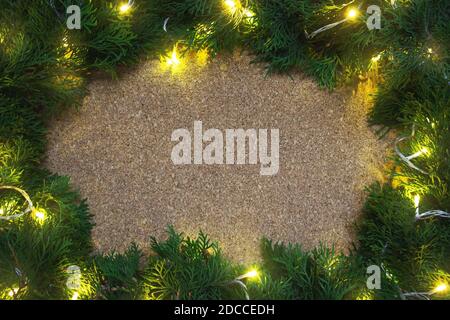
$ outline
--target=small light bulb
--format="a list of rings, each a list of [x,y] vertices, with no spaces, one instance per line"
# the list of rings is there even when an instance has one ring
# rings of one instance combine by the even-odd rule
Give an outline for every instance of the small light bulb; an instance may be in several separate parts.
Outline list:
[[[72,300],[78,300],[79,296],[79,293],[75,291],[72,296],[71,299]]]
[[[167,64],[173,66],[171,65],[175,66],[180,64],[180,61],[177,56],[177,52],[176,47],[175,47],[172,52],[170,57],[167,61]]]
[[[254,269],[250,271],[243,276],[243,278],[254,278],[258,276],[258,271]]]
[[[350,9],[347,14],[347,18],[351,19],[355,18],[358,14],[358,11],[355,9]]]
[[[41,209],[33,209],[32,213],[36,221],[42,224],[46,219],[46,214],[45,210]]]
[[[371,58],[371,61],[374,62],[378,62],[380,60],[381,56],[379,53],[378,55]]]
[[[255,13],[248,9],[244,9],[243,14],[244,12],[244,14],[247,18],[251,18],[255,16]]]
[[[236,7],[236,2],[233,0],[225,0],[225,4],[231,9],[235,9]]]
[[[9,291],[8,296],[12,298],[13,296],[14,298],[15,293],[16,295],[19,289],[17,288],[13,288],[13,289]]]
[[[415,208],[418,208],[420,203],[420,197],[419,195],[415,195],[414,198],[414,202]]]
[[[433,53],[433,49],[432,48],[429,48],[427,49],[428,53],[431,53],[429,54]]]
[[[129,11],[131,7],[128,3],[124,4],[120,6],[120,11],[121,13],[125,13]]]
[[[439,283],[433,290],[432,292],[435,293],[442,293],[448,290],[448,285],[445,283]]]
[[[238,9],[241,9],[241,5],[239,1],[240,0],[225,0],[224,3],[228,10],[232,15],[234,15]]]
[[[45,217],[44,213],[43,213],[39,211],[37,211],[36,214],[36,218],[39,219],[44,219]]]

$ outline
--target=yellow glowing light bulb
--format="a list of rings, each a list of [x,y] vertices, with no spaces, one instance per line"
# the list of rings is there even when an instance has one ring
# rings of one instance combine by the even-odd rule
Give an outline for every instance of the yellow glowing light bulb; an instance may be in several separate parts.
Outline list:
[[[238,9],[241,9],[241,5],[239,1],[240,0],[225,0],[224,3],[230,13],[234,15]]]
[[[244,278],[254,278],[258,276],[258,271],[254,269],[246,273],[243,277]]]
[[[173,65],[175,66],[180,64],[180,61],[177,56],[177,51],[175,47],[172,52],[171,56],[167,61],[168,65]]]
[[[248,9],[244,9],[243,14],[244,12],[244,14],[247,18],[251,18],[255,16],[255,13]]]
[[[442,293],[448,290],[448,285],[445,283],[439,283],[433,290],[432,292],[435,293]]]
[[[32,213],[34,217],[37,222],[42,223],[44,222],[46,218],[46,214],[44,210],[42,209],[33,209]]]
[[[225,4],[232,10],[236,9],[236,2],[233,0],[225,0]]]
[[[431,53],[429,54],[433,53],[433,49],[432,48],[428,48],[427,52],[428,50],[428,53]]]
[[[372,57],[372,62],[378,62],[380,60],[381,56],[381,54],[377,54],[379,55]]]
[[[349,19],[353,19],[357,17],[358,15],[358,11],[355,9],[354,8],[350,9],[347,13],[347,18]]]
[[[12,298],[13,296],[14,298],[15,293],[16,295],[19,289],[17,288],[13,288],[13,289],[9,291],[8,296]]]
[[[415,195],[414,198],[414,204],[416,208],[418,208],[420,203],[420,197],[419,195]]]
[[[121,13],[125,13],[129,11],[131,7],[129,3],[124,3],[126,4],[122,4],[119,9]]]
[[[423,154],[428,154],[429,153],[429,149],[426,147],[424,147],[419,151]]]
[[[78,300],[79,297],[79,293],[78,292],[74,292],[71,298],[71,300]]]
[[[45,214],[43,212],[37,211],[35,215],[36,215],[36,218],[41,220],[45,219]]]

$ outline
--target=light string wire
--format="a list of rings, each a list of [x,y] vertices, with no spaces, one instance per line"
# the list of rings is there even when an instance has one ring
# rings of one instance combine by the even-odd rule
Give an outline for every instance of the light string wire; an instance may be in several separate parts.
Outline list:
[[[250,297],[248,293],[248,289],[246,285],[242,280],[253,277],[258,276],[256,271],[251,271],[249,272],[244,274],[236,278],[228,283],[230,285],[236,284],[242,288],[244,292],[246,301],[247,300],[250,300]]]
[[[11,186],[0,186],[0,190],[13,190],[21,194],[28,204],[28,208],[21,213],[7,216],[0,216],[0,220],[14,220],[19,218],[28,213],[36,211],[36,210],[30,197],[25,191],[17,187]]]
[[[243,290],[245,295],[245,299],[247,300],[251,300],[250,299],[248,292],[248,289],[246,285],[240,280],[237,278],[235,279],[228,284],[236,284],[240,286]]]
[[[428,175],[430,174],[426,171],[416,166],[411,160],[412,160],[418,157],[424,153],[422,150],[415,153],[409,156],[405,156],[400,150],[399,148],[399,144],[404,141],[413,138],[415,135],[415,124],[413,124],[412,129],[411,135],[398,138],[395,142],[395,146],[394,147],[395,151],[402,161],[406,163],[409,167],[414,169],[424,174]]]
[[[305,34],[307,38],[307,39],[311,39],[315,37],[318,34],[325,31],[333,28],[347,21],[352,19],[351,17],[347,17],[347,18],[341,20],[337,22],[331,23],[320,28],[316,30],[309,34],[308,33],[305,29]],[[342,9],[348,6],[354,2],[355,1],[352,1],[348,3],[343,5],[341,9]],[[358,6],[358,10],[361,8],[362,4],[362,3]]]
[[[415,220],[417,221],[426,219],[434,217],[443,218],[450,218],[450,213],[440,210],[433,210],[427,211],[423,213],[420,213],[419,201],[418,199],[416,205],[416,209]]]
[[[424,174],[429,175],[429,173],[413,164],[411,160],[412,160],[422,155],[425,151],[421,150],[409,156],[405,156],[399,149],[399,144],[403,141],[410,139],[414,137],[416,132],[415,123],[412,126],[412,130],[411,135],[398,138],[395,143],[395,151],[402,161],[403,161],[410,167]],[[450,213],[440,210],[432,210],[420,213],[419,201],[419,197],[415,204],[416,208],[415,219],[417,221],[422,220],[433,217],[446,218],[450,218]]]
[[[165,18],[165,19],[163,23],[163,29],[167,34],[168,30],[167,32],[167,26],[170,19],[170,17],[169,17]]]
[[[425,292],[401,292],[401,298],[402,300],[406,300],[409,298],[408,297],[420,299],[425,300],[431,300],[432,296],[440,293],[447,290],[447,286],[446,284],[442,286],[439,286],[436,288],[432,290]]]

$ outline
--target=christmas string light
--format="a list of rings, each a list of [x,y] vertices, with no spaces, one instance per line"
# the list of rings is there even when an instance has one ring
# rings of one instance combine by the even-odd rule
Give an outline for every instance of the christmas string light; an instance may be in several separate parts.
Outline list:
[[[316,30],[310,34],[305,30],[305,34],[308,39],[312,39],[313,38],[318,34],[325,31],[333,28],[343,23],[348,21],[353,20],[359,15],[359,9],[361,8],[362,4],[360,4],[357,9],[353,8],[349,9],[347,13],[345,18],[337,22],[331,23],[320,28]],[[342,6],[344,8],[353,3],[353,1],[349,3]]]
[[[427,300],[431,300],[431,296],[438,294],[442,294],[448,290],[448,285],[442,282],[436,285],[436,287],[430,291],[426,292],[415,292],[401,293],[401,296],[403,300],[405,300],[409,297],[419,299]]]
[[[237,5],[235,1],[233,0],[225,0],[224,2],[225,4],[228,8],[233,15],[235,13],[237,9]]]
[[[416,212],[415,217],[416,221],[422,220],[433,217],[446,218],[450,218],[450,213],[440,210],[432,210],[422,213],[420,213],[419,205],[420,203],[420,196],[415,194],[414,199],[414,203],[416,210]]]
[[[259,275],[258,274],[257,270],[254,269],[238,277],[229,283],[230,284],[235,284],[239,285],[243,289],[245,296],[246,300],[250,300],[247,287],[243,281],[242,280],[249,278],[255,278]]]
[[[0,216],[0,220],[14,220],[19,218],[26,214],[31,213],[36,220],[41,223],[45,220],[46,216],[44,210],[40,209],[39,210],[35,208],[28,194],[23,190],[19,188],[12,186],[0,186],[0,191],[1,189],[8,190],[13,190],[19,192],[25,199],[28,204],[28,205],[27,209],[22,212],[18,214],[11,215],[5,216]]]
[[[410,167],[424,174],[429,174],[429,173],[413,164],[411,160],[412,160],[420,156],[429,152],[428,148],[423,148],[417,152],[409,156],[405,156],[400,150],[398,145],[403,141],[410,139],[415,136],[415,125],[413,125],[411,135],[403,137],[398,138],[395,143],[394,147],[395,151],[402,161],[403,161]]]
[[[123,14],[127,13],[130,10],[134,3],[134,0],[128,0],[128,2],[127,3],[123,3],[119,8],[120,13]]]
[[[8,296],[11,298],[14,298],[17,294],[19,292],[19,288],[13,288],[8,292]]]
[[[177,46],[175,45],[172,51],[172,52],[168,58],[167,57],[166,63],[170,66],[176,66],[180,64],[181,63],[178,57],[177,48]]]
[[[224,3],[228,10],[232,15],[235,15],[238,11],[248,18],[251,18],[255,16],[255,13],[248,9],[243,7],[240,1],[238,0],[224,0]]]
[[[79,293],[76,291],[75,291],[72,296],[71,299],[72,300],[78,300],[79,296]]]

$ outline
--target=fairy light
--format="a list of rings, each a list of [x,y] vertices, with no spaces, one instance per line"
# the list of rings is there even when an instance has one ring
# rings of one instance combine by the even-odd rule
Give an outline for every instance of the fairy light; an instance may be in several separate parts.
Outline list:
[[[427,292],[413,292],[403,293],[401,294],[403,298],[411,297],[415,298],[420,299],[430,300],[430,297],[437,294],[442,294],[448,291],[448,284],[443,282],[440,282],[431,290]]]
[[[19,290],[19,288],[14,288],[8,292],[8,296],[12,298],[16,295]]]
[[[244,15],[248,18],[251,18],[255,16],[255,13],[248,9],[244,9],[243,11]]]
[[[130,6],[129,4],[123,4],[120,8],[120,12],[122,13],[126,13],[128,10],[129,12]]]
[[[247,287],[243,281],[245,279],[253,279],[258,277],[259,275],[258,271],[255,269],[251,269],[251,270],[244,274],[238,277],[229,283],[230,284],[234,284],[238,285],[243,289],[245,296],[246,300],[250,300]]]
[[[440,210],[432,210],[421,213],[420,212],[420,207],[419,209],[420,201],[420,197],[419,195],[415,195],[413,199],[415,208],[415,220],[417,221],[426,219],[434,217],[443,218],[450,218],[450,213]]]
[[[358,10],[354,8],[351,8],[347,13],[347,17],[348,19],[352,19],[356,18],[359,14]]]
[[[403,141],[411,139],[415,136],[415,125],[412,126],[412,131],[410,135],[398,138],[395,142],[395,143],[394,147],[395,151],[402,161],[406,163],[409,167],[414,169],[424,174],[429,174],[428,172],[416,166],[411,160],[417,158],[426,153],[428,154],[429,150],[425,147],[420,150],[417,152],[409,156],[405,156],[400,150],[399,148],[399,144]]]
[[[378,55],[371,58],[371,61],[375,63],[379,61],[381,58],[381,54],[378,54]]]
[[[353,20],[359,15],[359,9],[361,6],[360,4],[358,8],[352,8],[347,11],[346,16],[345,18],[341,20],[324,26],[316,30],[310,34],[305,30],[305,34],[308,39],[312,39],[313,38],[318,34],[325,31],[333,28],[345,22]],[[348,5],[350,4],[345,4],[344,7]]]
[[[180,64],[181,62],[178,58],[178,56],[176,46],[175,46],[172,51],[172,52],[166,61],[169,66],[176,66]]]
[[[238,277],[239,280],[249,278],[254,278],[258,277],[258,271],[255,269],[253,269],[251,270],[245,274],[240,276],[241,277]]]
[[[237,9],[237,5],[235,1],[233,0],[226,0],[224,1],[225,5],[229,8],[227,9],[231,11],[230,12],[234,14]]]
[[[125,14],[129,12],[132,6],[134,1],[133,0],[129,0],[127,3],[123,3],[123,4],[119,6],[119,11],[121,14]]]
[[[79,293],[76,291],[75,291],[72,296],[71,299],[72,300],[78,300],[79,298]]]
[[[435,294],[440,294],[446,292],[448,289],[448,285],[445,283],[440,283],[431,291]]]
[[[45,210],[41,209],[35,209],[32,211],[33,215],[33,216],[38,223],[42,224],[46,219],[46,214]]]
[[[419,208],[420,200],[420,195],[415,195],[414,198],[414,202],[415,208]]]

